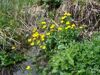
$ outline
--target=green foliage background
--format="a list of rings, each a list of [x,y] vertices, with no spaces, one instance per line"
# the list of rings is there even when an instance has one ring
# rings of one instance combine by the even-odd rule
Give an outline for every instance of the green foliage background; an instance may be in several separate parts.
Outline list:
[[[40,56],[36,57],[36,59],[42,58],[42,60],[46,60],[46,64],[45,66],[41,68],[41,66],[36,63],[35,65],[37,65],[38,72],[40,72],[40,75],[77,75],[100,75],[100,33],[96,33],[92,38],[86,39],[88,38],[82,39],[80,36],[78,39],[79,33],[80,35],[80,30],[70,30],[66,31],[64,30],[60,32],[59,33],[55,32],[51,34],[51,35],[45,42],[47,49],[46,50],[42,50]],[[19,18],[20,17],[24,14],[22,14],[22,9],[24,9],[28,7],[30,7],[37,2],[39,1],[37,0],[0,0],[0,36],[2,31],[3,30],[7,28],[9,29],[8,32],[8,33],[12,34],[13,30],[22,25],[22,23],[20,23]],[[4,45],[5,48],[0,51],[0,70],[2,67],[6,67],[11,66],[17,62],[23,61],[24,57],[24,55],[17,51],[13,51],[12,49],[8,49],[11,47],[9,46],[6,48]],[[48,8],[53,9],[57,8],[61,4],[63,0],[42,0],[42,3],[40,1],[40,4],[43,4]],[[13,36],[9,38],[17,39],[17,41],[22,40],[24,36],[22,34],[21,36],[14,33],[14,36]],[[1,43],[1,41],[5,43],[7,46],[6,42],[4,42],[8,40],[5,38],[1,39],[1,37],[0,38],[0,45],[3,45],[3,43]],[[84,5],[84,4],[83,0],[79,2]],[[51,15],[50,16],[52,15],[52,11],[50,11]],[[25,40],[24,38],[25,42],[26,42],[26,37]],[[23,44],[23,45],[27,46],[24,44]],[[6,33],[5,30],[4,32]]]
[[[54,42],[56,43],[54,44],[56,44],[55,48],[47,49],[45,53],[45,54],[47,53],[48,64],[44,69],[40,69],[40,75],[42,72],[42,75],[67,75],[65,74],[70,75],[99,75],[100,73],[100,60],[99,62],[100,57],[99,52],[100,54],[100,33],[97,33],[89,40],[86,39],[79,42],[78,40],[77,43],[74,39],[76,39],[75,35],[74,38],[71,33],[69,33],[73,39],[73,40],[72,41],[69,37],[68,39],[68,34],[62,33],[63,34],[59,34],[59,36],[58,36],[54,34],[55,35],[51,38],[54,39],[52,38],[60,39],[59,41],[51,41],[49,38],[48,41],[51,42],[52,44],[46,44],[48,45],[52,45],[53,43]],[[60,36],[64,36],[64,38],[60,38]],[[67,36],[62,35],[64,34]],[[63,39],[65,38],[66,40]],[[74,31],[73,33],[75,33]],[[71,41],[68,41],[69,40]]]

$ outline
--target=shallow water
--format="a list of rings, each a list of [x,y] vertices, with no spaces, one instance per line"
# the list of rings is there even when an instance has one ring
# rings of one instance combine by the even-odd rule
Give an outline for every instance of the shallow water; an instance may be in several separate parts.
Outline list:
[[[36,72],[35,68],[30,61],[26,61],[28,62],[24,62],[21,66],[23,67],[17,70],[17,71],[12,74],[17,75],[37,75]],[[25,69],[27,65],[31,66],[32,70],[31,71],[25,70]]]
[[[32,60],[28,59],[29,60],[21,64],[22,67],[17,70],[17,71],[12,74],[16,75],[37,75],[36,70],[34,65],[33,67]],[[31,51],[30,49],[28,53],[27,51],[27,55],[32,57],[32,56],[37,54],[38,53],[36,49],[37,48],[32,48]],[[29,66],[27,65],[31,66],[32,70],[30,71],[32,72],[25,70],[26,66]]]

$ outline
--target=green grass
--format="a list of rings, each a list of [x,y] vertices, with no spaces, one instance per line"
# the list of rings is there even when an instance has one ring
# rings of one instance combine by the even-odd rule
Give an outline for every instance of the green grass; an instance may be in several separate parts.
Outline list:
[[[23,14],[21,12],[24,8],[29,7],[30,7],[38,0],[0,0],[0,51],[1,49],[0,54],[0,70],[1,68],[1,67],[8,66],[15,63],[12,62],[18,62],[20,59],[20,61],[23,60],[23,53],[22,55],[20,51],[18,52],[14,52],[11,48],[12,45],[16,43],[11,43],[15,41],[13,41],[10,39],[17,40],[15,37],[19,35],[15,32],[18,32],[14,30],[23,24],[19,21],[19,17],[22,17]],[[20,37],[20,39],[18,41],[22,39]],[[8,47],[8,43],[9,41],[9,45]]]
[[[34,4],[37,0],[0,0],[0,28],[9,27],[15,27],[19,25],[18,20],[18,16],[21,12],[21,10],[27,7],[29,7]]]
[[[39,66],[39,68],[38,72],[40,72],[40,75],[67,75],[65,74],[70,75],[99,75],[100,73],[100,68],[99,70],[100,64],[100,54],[99,56],[100,50],[100,33],[95,33],[90,40],[86,40],[88,39],[79,42],[75,42],[73,38],[73,42],[71,39],[68,39],[72,41],[69,42],[67,41],[68,37],[67,35],[65,38],[65,40],[68,42],[61,43],[60,41],[64,41],[64,38],[62,38],[62,39],[57,36],[54,37],[61,40],[57,41],[59,42],[55,42],[59,45],[57,45],[56,48],[48,50],[48,48],[44,54],[47,54],[44,60],[48,60],[47,65],[44,67]],[[65,35],[62,35],[64,33],[60,34],[58,33],[60,37],[61,35],[63,36]],[[71,33],[66,34],[68,35]]]

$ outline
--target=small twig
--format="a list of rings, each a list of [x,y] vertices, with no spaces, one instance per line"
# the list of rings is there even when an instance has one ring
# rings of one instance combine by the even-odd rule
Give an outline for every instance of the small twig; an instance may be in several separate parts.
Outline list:
[[[58,28],[59,25],[52,19],[51,20]]]

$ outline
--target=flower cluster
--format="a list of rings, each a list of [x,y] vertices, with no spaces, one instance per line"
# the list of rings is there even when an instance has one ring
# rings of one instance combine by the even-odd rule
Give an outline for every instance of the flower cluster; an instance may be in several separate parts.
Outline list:
[[[61,24],[62,24],[64,25],[64,29],[68,30],[68,29],[72,28],[71,29],[75,28],[76,25],[75,24],[70,21],[72,21],[71,16],[71,14],[67,12],[65,12],[61,18],[61,22],[60,20]]]
[[[57,31],[58,32],[64,30],[75,29],[76,27],[75,23],[72,22],[71,15],[70,13],[65,12],[61,18],[60,19],[60,23],[58,24],[57,22],[58,26],[54,23],[53,22],[51,23],[47,23],[46,21],[42,21],[39,26],[40,27],[35,27],[33,28],[31,36],[28,38],[28,42],[30,46],[37,46],[35,45],[40,46],[38,47],[42,49],[46,49],[46,47],[45,40],[51,35],[53,31]],[[80,28],[82,28],[81,26]]]
[[[27,65],[29,66],[26,66],[26,70],[31,70],[31,66]]]
[[[28,42],[30,45],[31,46],[36,46],[37,45],[41,47],[39,48],[45,49],[46,48],[44,44],[43,45],[43,41],[44,41],[46,37],[45,38],[46,34],[42,33],[39,32],[37,28],[33,28],[32,34],[31,35],[29,39],[28,37]]]

